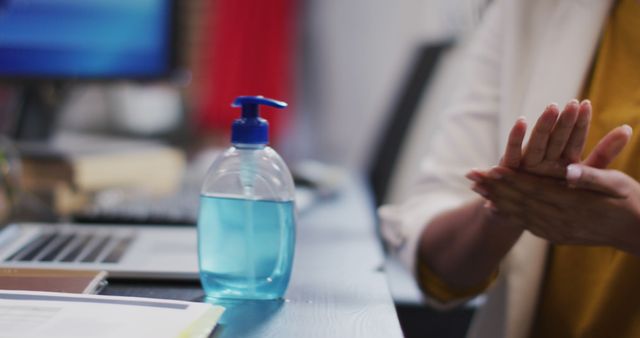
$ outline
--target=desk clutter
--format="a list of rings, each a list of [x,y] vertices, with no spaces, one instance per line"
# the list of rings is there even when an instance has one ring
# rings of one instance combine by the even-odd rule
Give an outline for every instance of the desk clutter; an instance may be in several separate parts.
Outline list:
[[[304,210],[298,235],[299,243],[292,283],[285,300],[256,302],[248,301],[237,307],[226,304],[227,310],[208,304],[133,297],[149,297],[194,300],[203,300],[203,290],[199,283],[184,281],[128,279],[118,279],[115,273],[110,274],[110,284],[99,295],[29,291],[6,291],[0,285],[0,337],[206,337],[218,325],[214,336],[222,338],[233,337],[401,337],[401,332],[384,277],[376,267],[380,266],[381,258],[372,227],[373,222],[367,190],[356,177],[346,176],[344,171],[318,163],[293,166],[298,175],[296,182],[296,207]],[[83,244],[86,237],[64,233],[60,236],[39,237],[51,245],[40,250],[25,251],[14,259],[20,261],[29,257],[45,260],[51,257],[71,260],[75,250],[58,250],[56,243],[76,241]],[[114,196],[104,194],[105,208],[97,211],[109,214],[115,207],[136,205],[137,195],[121,203],[114,203]],[[76,256],[80,262],[92,257],[110,257],[109,245],[104,246],[106,254],[93,255],[93,251],[107,241],[87,241],[86,257]],[[69,176],[61,182],[68,187],[94,195],[93,188]],[[176,251],[166,248],[177,239],[172,236],[170,241],[151,241],[165,253],[175,256]],[[196,198],[199,183],[177,188]],[[200,179],[196,167],[189,166],[184,176]],[[216,152],[202,158],[203,166],[209,166]],[[73,292],[96,293],[87,288]],[[168,200],[163,206],[179,205]],[[157,206],[156,199],[144,205]],[[308,202],[302,204],[300,196],[306,196]],[[180,227],[187,232],[194,227]],[[195,243],[195,235],[187,242]],[[191,247],[179,245],[178,250]],[[93,229],[99,226],[82,226]],[[161,259],[166,266],[169,260]],[[113,228],[123,230],[121,225]]]
[[[319,203],[301,216],[298,237],[299,244],[290,288],[283,302],[243,302],[241,306],[225,305],[226,309],[212,336],[221,338],[234,337],[252,338],[267,337],[352,337],[383,338],[402,337],[402,333],[384,274],[378,269],[383,259],[372,225],[374,221],[369,194],[363,180],[354,175],[345,180],[338,194]],[[109,283],[100,294],[105,295],[179,299],[191,301],[203,299],[204,293],[199,283],[183,281],[159,281],[132,279],[119,279],[114,275],[110,275]],[[122,335],[122,337],[145,337],[142,335]],[[93,333],[83,335],[92,338]],[[12,337],[27,337],[17,334]],[[90,311],[90,317],[96,316]]]
[[[209,165],[221,154],[221,149],[210,149],[197,154],[190,163],[186,163],[186,157],[181,150],[156,142],[136,140],[110,136],[100,136],[68,132],[61,132],[46,147],[39,143],[20,143],[18,147],[21,163],[20,183],[23,190],[35,196],[47,206],[51,207],[51,213],[82,223],[135,224],[195,224],[197,219],[200,189]],[[319,200],[334,196],[344,183],[346,176],[344,169],[313,161],[302,161],[294,165],[292,170],[296,188],[296,210],[302,212]]]

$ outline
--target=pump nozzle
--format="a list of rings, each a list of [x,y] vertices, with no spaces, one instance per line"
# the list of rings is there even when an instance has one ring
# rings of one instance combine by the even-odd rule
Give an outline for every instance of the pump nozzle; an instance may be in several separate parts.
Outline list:
[[[232,127],[232,143],[237,144],[268,144],[268,122],[259,117],[259,105],[265,105],[281,109],[286,107],[288,103],[258,96],[239,96],[233,102],[232,107],[242,107],[242,116],[234,121]]]

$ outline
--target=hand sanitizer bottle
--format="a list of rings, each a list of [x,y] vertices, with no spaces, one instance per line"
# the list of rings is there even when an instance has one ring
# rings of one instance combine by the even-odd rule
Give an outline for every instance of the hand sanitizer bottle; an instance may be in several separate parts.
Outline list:
[[[280,156],[268,145],[268,122],[259,117],[259,104],[280,108],[287,107],[286,103],[257,96],[237,97],[232,106],[242,108],[242,117],[234,121],[232,127],[231,146],[213,162],[204,181],[201,192],[198,225],[198,250],[200,278],[208,300],[225,299],[275,299],[283,297],[290,278],[294,253],[295,231],[294,184],[289,170]]]

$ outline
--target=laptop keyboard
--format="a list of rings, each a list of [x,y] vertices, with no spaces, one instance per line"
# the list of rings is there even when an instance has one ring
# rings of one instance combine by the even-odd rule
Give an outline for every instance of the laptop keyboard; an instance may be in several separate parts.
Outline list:
[[[28,243],[5,259],[6,262],[33,262],[86,263],[118,263],[136,236],[133,231],[94,232],[65,229],[42,232]]]

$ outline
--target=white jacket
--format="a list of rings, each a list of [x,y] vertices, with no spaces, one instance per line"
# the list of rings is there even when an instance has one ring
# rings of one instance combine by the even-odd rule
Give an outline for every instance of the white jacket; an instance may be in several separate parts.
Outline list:
[[[392,250],[408,268],[414,270],[417,240],[424,228],[435,215],[465,202],[475,197],[464,175],[471,168],[487,168],[497,164],[504,148],[510,128],[519,116],[525,116],[530,127],[550,102],[562,104],[579,96],[590,69],[600,35],[613,0],[496,0],[491,6],[469,49],[467,76],[454,106],[446,112],[446,121],[433,141],[429,154],[422,163],[422,175],[411,197],[403,204],[383,206],[379,211],[383,236]],[[547,243],[529,233],[525,233],[507,256],[501,267],[501,275],[488,292],[487,302],[475,317],[468,336],[486,338],[524,338],[528,336],[535,312],[539,289],[543,275]]]

